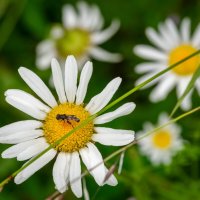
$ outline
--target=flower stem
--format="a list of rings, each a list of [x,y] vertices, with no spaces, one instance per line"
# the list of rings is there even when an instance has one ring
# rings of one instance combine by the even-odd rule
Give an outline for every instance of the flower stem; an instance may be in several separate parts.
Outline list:
[[[200,50],[197,51],[181,60],[165,69],[166,70],[163,70],[158,73],[145,81],[132,89],[114,101],[109,104],[104,108],[97,113],[89,117],[72,130],[67,133],[59,139],[44,150],[39,154],[29,161],[19,169],[16,171],[10,176],[0,183],[0,189],[4,187],[5,184],[9,183],[9,181],[13,178],[19,173],[34,162],[36,160],[39,158],[51,149],[58,145],[61,142],[72,134],[79,129],[83,127],[98,116],[99,115],[103,113],[107,110],[115,105],[138,90],[146,85],[153,80],[167,72],[172,69],[176,67],[182,63],[186,61],[200,53]],[[135,140],[134,142],[122,148],[124,150],[119,151],[121,152],[125,150],[134,144],[135,144]],[[192,112],[193,111],[194,113],[194,110],[190,111]],[[172,119],[170,122],[173,121]],[[116,153],[112,154],[115,155],[115,154]],[[116,156],[118,154],[117,152]]]

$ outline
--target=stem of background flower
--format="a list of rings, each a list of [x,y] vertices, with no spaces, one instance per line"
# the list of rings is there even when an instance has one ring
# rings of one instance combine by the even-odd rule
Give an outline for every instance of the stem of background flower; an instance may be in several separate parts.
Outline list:
[[[149,83],[150,82],[160,76],[172,69],[176,67],[186,61],[200,53],[200,48],[199,50],[181,60],[158,73],[145,81],[132,89],[114,101],[109,104],[104,108],[97,113],[89,117],[72,130],[67,133],[58,140],[52,144],[47,148],[24,165],[10,176],[0,183],[0,189],[19,173],[47,152],[51,149],[53,148],[76,131],[81,128],[94,119],[99,115],[103,113],[107,110],[115,105],[138,90]]]

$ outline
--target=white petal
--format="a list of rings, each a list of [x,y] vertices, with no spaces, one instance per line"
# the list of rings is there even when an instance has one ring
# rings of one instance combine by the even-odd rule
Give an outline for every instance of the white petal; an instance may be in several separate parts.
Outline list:
[[[90,23],[91,18],[89,16],[91,8],[83,1],[81,1],[77,3],[77,5],[79,13],[79,23],[78,25],[83,28],[87,28],[86,29],[88,28],[88,23]]]
[[[52,59],[51,63],[52,73],[54,85],[59,98],[60,103],[65,103],[67,101],[65,93],[63,78],[62,72],[59,64],[57,60],[56,59]]]
[[[91,51],[89,52],[91,56],[97,60],[102,61],[109,62],[113,63],[111,62],[120,62],[122,60],[122,56],[119,54],[115,53],[111,53],[99,47],[93,47],[89,50]]]
[[[17,157],[17,155],[29,147],[29,146],[37,144],[37,140],[39,139],[35,139],[28,141],[24,142],[14,145],[2,152],[2,158],[12,158]]]
[[[123,105],[117,109],[115,111],[104,114],[99,116],[94,120],[94,124],[103,124],[111,121],[122,116],[130,114],[134,110],[136,106],[135,104],[131,102],[132,103],[127,103]]]
[[[136,73],[144,73],[148,72],[149,73],[155,71],[160,70],[160,71],[164,69],[165,67],[163,63],[153,62],[145,62],[147,63],[143,63],[136,65],[135,70]]]
[[[103,182],[106,175],[105,167],[104,164],[103,159],[98,149],[91,143],[87,144],[88,148],[84,148],[80,150],[80,154],[83,161],[89,172],[94,178],[97,184],[101,186],[103,185]]]
[[[40,121],[32,120],[23,120],[25,121],[20,121],[9,124],[0,128],[0,136],[6,136],[13,133],[14,132],[18,132],[22,131],[38,129],[39,128],[43,125]]]
[[[82,103],[83,103],[84,99],[85,98],[88,86],[88,84],[92,75],[93,68],[92,63],[88,61],[84,66],[81,73],[80,78],[80,82],[77,90],[76,97],[76,104],[79,105]]]
[[[21,99],[26,101],[27,102],[33,106],[31,107],[34,107],[40,110],[41,111],[46,112],[46,113],[50,112],[51,109],[43,103],[37,99],[33,96],[26,92],[18,89],[10,89],[5,92],[5,96],[12,96],[18,98],[16,99]]]
[[[30,145],[29,147],[25,149],[17,155],[17,159],[18,161],[22,161],[27,160],[35,156],[44,150],[49,146],[44,138],[39,138],[35,140],[37,141],[34,145]]]
[[[22,78],[33,91],[46,103],[50,106],[53,107],[57,106],[56,100],[55,99],[50,91],[41,79],[34,73],[30,70],[26,68],[22,67],[20,67],[18,71],[19,71],[19,73]]]
[[[60,152],[58,155],[53,168],[53,176],[54,182],[58,191],[62,193],[66,191],[67,189],[67,185],[68,181],[67,179],[69,174],[70,158],[71,157],[69,153]]]
[[[176,83],[176,78],[173,76],[166,76],[165,78],[160,81],[160,83],[158,83],[158,85],[154,88],[152,92],[151,92],[149,97],[152,102],[158,102],[166,98],[170,91],[172,90]]]
[[[67,98],[70,103],[72,103],[74,102],[77,89],[77,80],[78,70],[77,63],[74,57],[75,56],[68,56],[66,60],[65,67],[65,89]]]
[[[74,9],[71,5],[65,5],[62,10],[62,20],[64,27],[68,29],[73,28],[77,26],[77,15]]]
[[[26,99],[17,98],[13,96],[7,96],[5,100],[11,105],[21,111],[31,116],[36,119],[40,120],[44,120],[46,116],[46,113],[43,112],[35,107],[33,107],[31,103],[26,101]]]
[[[92,33],[91,39],[92,41],[95,45],[104,43],[106,41],[110,39],[118,30],[120,26],[120,22],[118,20],[114,20],[116,21],[113,21],[111,25],[106,29],[100,32]]]
[[[170,34],[173,39],[173,40],[177,46],[180,42],[180,37],[176,26],[173,20],[169,19],[167,19],[165,24],[167,29],[168,29],[168,30]]]
[[[92,98],[85,108],[92,114],[94,114],[101,110],[102,108],[106,106],[113,96],[117,90],[120,84],[122,79],[118,77],[109,82],[102,92]]]
[[[192,40],[192,45],[195,47],[199,48],[200,42],[200,24],[199,24],[196,29],[193,35]]]
[[[165,50],[165,51],[170,49],[169,48],[169,47],[166,42],[162,37],[163,36],[161,36],[152,28],[150,27],[146,29],[146,34],[149,40],[155,45],[159,48]]]
[[[111,186],[115,186],[119,183],[118,182],[114,175],[112,174],[108,179],[106,182],[106,184],[110,185]],[[105,166],[106,175],[108,172],[108,170]]]
[[[177,94],[177,97],[180,98],[183,94],[187,87],[191,79],[191,77],[184,77],[186,78],[182,78],[180,79],[178,84],[177,85],[177,92],[176,90]]]
[[[45,54],[50,50],[53,48],[54,48],[54,44],[52,40],[45,40],[41,42],[37,45],[36,50],[37,54],[42,55],[40,54]]]
[[[64,33],[64,28],[63,30],[62,26],[58,25],[54,25],[56,26],[53,26],[50,32],[51,37],[54,39],[58,39],[62,37],[63,37]]]
[[[76,196],[78,198],[82,197],[82,191],[81,174],[81,165],[79,155],[77,152],[73,152],[71,155],[71,160],[69,176],[71,188],[73,192]]]
[[[37,171],[39,170],[48,163],[55,157],[56,153],[57,152],[53,149],[50,150],[42,156],[36,160],[28,166],[23,170],[15,177],[14,181],[16,184],[20,184],[25,181]],[[26,166],[26,163],[25,164]]]
[[[180,31],[183,42],[188,43],[190,40],[190,36],[191,22],[189,18],[184,18],[181,24]]]
[[[7,136],[4,136],[0,137],[0,143],[10,144],[14,144],[19,143],[30,140],[37,138],[43,135],[43,131],[41,130],[26,130],[28,131],[15,132]]]
[[[192,105],[191,98],[192,98],[192,94],[193,90],[191,90],[184,98],[182,102],[180,107],[184,110],[188,110],[191,109]]]
[[[100,127],[95,127],[95,132],[96,130],[97,134],[93,134],[92,139],[93,140],[100,143],[104,145],[117,146],[122,146],[130,143],[134,140],[135,136],[134,135],[134,131],[128,130],[124,130],[108,128]]]
[[[165,61],[167,60],[167,56],[166,53],[165,53],[160,50],[158,50],[150,46],[144,45],[137,45],[133,50],[135,54],[143,58],[151,60],[161,61]]]

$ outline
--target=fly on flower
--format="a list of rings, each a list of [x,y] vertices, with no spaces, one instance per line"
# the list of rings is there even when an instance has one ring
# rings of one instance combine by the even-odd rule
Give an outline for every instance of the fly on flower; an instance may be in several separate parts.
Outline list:
[[[180,136],[180,132],[181,130],[180,128],[176,123],[169,125],[154,133],[149,136],[144,138],[138,142],[140,150],[144,155],[148,156],[151,161],[154,165],[163,164],[170,164],[173,156],[175,154],[183,148],[183,141]],[[144,130],[139,132],[138,131],[138,135],[142,135],[155,128],[155,126],[149,122],[144,123]],[[163,113],[159,115],[158,125],[162,125],[168,122],[169,120],[169,116],[165,113]]]
[[[30,94],[18,89],[11,89],[5,92],[6,100],[11,105],[34,118],[34,120],[19,121],[0,128],[0,143],[15,144],[2,153],[2,158],[12,158],[17,157],[17,160],[23,161],[33,158],[58,140],[63,136],[89,117],[99,111],[107,105],[117,90],[121,82],[121,78],[118,77],[114,79],[98,94],[91,99],[87,105],[83,102],[85,97],[93,69],[91,62],[87,62],[82,69],[80,76],[79,84],[77,84],[78,70],[77,62],[73,56],[68,56],[65,65],[65,72],[63,76],[60,66],[56,59],[53,59],[51,63],[53,80],[58,97],[58,102],[45,84],[37,75],[28,69],[23,67],[19,68],[19,73],[22,78],[41,100],[39,100]],[[56,187],[61,193],[65,192],[70,184],[72,190],[77,197],[82,197],[81,166],[80,157],[99,186],[104,185],[104,179],[108,171],[104,164],[101,154],[95,145],[95,141],[104,145],[121,146],[128,144],[134,140],[134,131],[128,130],[115,129],[99,126],[117,118],[131,113],[135,109],[135,104],[131,102],[125,104],[113,111],[99,116],[82,127],[66,138],[55,147],[44,154],[19,173],[15,178],[15,183],[19,184],[25,181],[37,171],[49,162],[56,157],[56,160],[53,169],[53,177]],[[113,174],[105,183],[113,186],[118,183]],[[90,171],[95,165],[102,163],[102,164]],[[65,123],[66,120],[71,123]]]
[[[136,84],[140,83],[162,70],[171,65],[174,64],[198,50],[200,47],[200,26],[198,26],[191,38],[190,33],[190,28],[191,24],[190,19],[186,18],[182,21],[179,32],[174,22],[170,19],[167,19],[164,23],[160,23],[158,27],[160,33],[158,33],[152,28],[146,28],[146,34],[148,38],[156,47],[156,49],[148,45],[137,45],[134,49],[135,54],[150,61],[150,62],[143,63],[136,66],[135,70],[139,73],[147,73],[137,80]],[[187,86],[197,68],[200,66],[200,56],[196,54],[196,56],[174,68],[163,76],[158,78],[151,82],[148,86],[158,83],[157,84],[156,88],[151,92],[150,97],[151,102],[157,102],[166,98],[170,91],[176,86],[178,99],[180,98]],[[192,89],[185,98],[180,106],[185,110],[191,109],[191,101]],[[194,88],[195,86],[200,96],[200,79],[198,79],[195,84]]]
[[[58,58],[60,62],[64,63],[66,55],[74,55],[80,65],[86,61],[90,57],[101,61],[112,62],[119,62],[121,59],[121,55],[108,52],[97,46],[103,43],[110,39],[116,32],[119,28],[120,24],[118,20],[114,20],[108,29],[102,30],[104,21],[99,9],[96,5],[89,5],[84,2],[77,2],[77,11],[72,5],[68,5],[63,6],[62,13],[62,25],[55,25],[52,29],[50,33],[50,37],[39,44],[36,50],[37,55],[36,64],[40,69],[45,69],[49,67],[51,62],[52,57]]]

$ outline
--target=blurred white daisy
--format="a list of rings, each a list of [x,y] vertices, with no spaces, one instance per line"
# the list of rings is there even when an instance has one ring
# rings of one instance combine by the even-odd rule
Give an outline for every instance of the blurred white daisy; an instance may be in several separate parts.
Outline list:
[[[199,24],[192,37],[190,35],[190,29],[191,23],[189,19],[185,18],[182,22],[180,28],[180,32],[177,28],[175,24],[171,19],[167,19],[164,23],[160,23],[158,27],[160,33],[158,33],[152,28],[147,28],[146,31],[147,38],[157,47],[155,48],[148,45],[137,45],[134,49],[135,54],[149,60],[150,62],[143,63],[136,66],[135,71],[138,73],[147,73],[137,80],[136,84],[140,83],[162,70],[171,65],[179,61],[185,57],[188,56],[196,51],[200,48],[200,26]],[[177,92],[177,97],[180,98],[187,86],[193,74],[200,64],[200,56],[198,55],[194,57],[178,66],[149,84],[148,86],[158,83],[154,90],[150,93],[150,100],[153,102],[157,102],[166,98],[170,91],[176,86]],[[191,98],[192,92],[190,92],[183,101],[181,105],[182,109],[186,110],[191,108]],[[198,79],[195,84],[195,86],[200,96],[200,79]]]
[[[68,4],[63,7],[62,14],[62,21],[63,25],[55,25],[52,29],[50,33],[50,38],[43,41],[38,45],[36,51],[37,55],[36,62],[37,66],[41,69],[45,69],[50,67],[51,60],[53,57],[58,58],[60,62],[64,62],[67,55],[74,55],[80,64],[84,63],[90,57],[101,61],[112,62],[119,62],[121,59],[121,55],[108,52],[104,50],[98,46],[108,40],[116,33],[119,28],[120,24],[118,20],[114,20],[110,26],[106,29],[102,30],[103,24],[104,24],[102,16],[99,9],[96,5],[89,5],[84,2],[77,2],[77,11],[73,6]]]
[[[177,124],[173,123],[173,124],[169,125],[154,133],[138,141],[140,151],[145,155],[148,156],[151,161],[154,165],[163,164],[170,164],[173,156],[175,154],[183,148],[183,141],[180,136],[181,129],[180,128]],[[150,123],[151,122],[146,122],[143,127],[143,131],[137,133],[138,137],[139,137],[152,130],[157,127]],[[158,122],[158,126],[166,123],[169,121],[169,117],[166,113],[162,113],[159,117]]]
[[[64,80],[60,66],[56,59],[52,59],[51,64],[54,84],[58,97],[58,102],[44,83],[37,75],[28,69],[23,67],[19,68],[19,73],[22,78],[27,84],[37,95],[42,100],[39,100],[30,94],[18,89],[9,89],[5,94],[7,102],[16,108],[36,119],[16,122],[5,126],[0,129],[0,142],[8,144],[16,144],[9,148],[2,153],[2,158],[10,158],[17,157],[18,161],[28,160],[34,157],[75,127],[80,123],[91,115],[95,114],[107,105],[117,90],[121,82],[121,78],[118,77],[109,82],[105,89],[91,99],[87,105],[83,103],[87,90],[89,81],[91,77],[93,68],[91,62],[87,62],[84,66],[80,76],[79,84],[77,84],[78,69],[76,61],[73,56],[68,56],[65,66],[65,76]],[[124,115],[131,113],[135,109],[135,104],[131,102],[125,104],[113,111],[97,117],[85,126],[68,137],[53,149],[52,149],[39,158],[18,174],[15,178],[15,183],[19,184],[23,182],[54,158],[57,157],[53,168],[53,177],[56,187],[61,193],[66,191],[68,183],[71,185],[71,189],[78,198],[82,196],[81,169],[80,156],[88,170],[104,160],[101,155],[94,142],[98,142],[104,145],[119,146],[126,145],[134,140],[134,131],[108,128],[99,126],[100,124],[104,124]],[[104,179],[108,170],[103,163],[101,165],[90,172],[98,185],[104,185]],[[118,183],[113,175],[105,182],[113,186]]]

